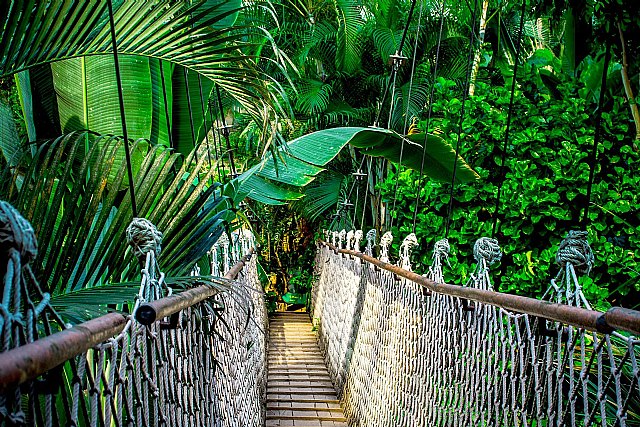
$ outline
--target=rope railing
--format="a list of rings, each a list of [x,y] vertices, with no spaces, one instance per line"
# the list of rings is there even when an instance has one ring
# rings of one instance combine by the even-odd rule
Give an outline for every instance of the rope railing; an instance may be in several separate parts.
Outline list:
[[[174,295],[157,263],[162,236],[149,221],[136,217],[127,230],[127,238],[141,264],[141,284],[130,314],[111,313],[74,326],[66,325],[49,304],[49,295],[40,291],[28,263],[36,249],[32,228],[14,209],[0,201],[0,249],[8,248],[9,265],[0,267],[5,273],[3,288],[1,340],[4,344],[0,357],[0,425],[173,426],[211,425],[226,426],[263,426],[265,415],[263,407],[266,384],[266,311],[253,253],[253,237],[234,232],[231,242],[224,233],[211,250],[211,271],[218,285],[204,284]],[[196,272],[192,272],[194,282],[208,282]],[[34,296],[42,298],[39,303],[30,301]],[[157,321],[169,316],[169,321]]]
[[[419,427],[484,425],[489,426],[640,426],[640,340],[634,336],[639,330],[639,312],[618,307],[603,313],[592,309],[582,293],[579,276],[588,272],[593,259],[583,233],[571,233],[563,242],[557,259],[561,267],[542,300],[493,292],[489,267],[500,258],[502,252],[494,239],[479,239],[474,248],[477,265],[464,287],[444,283],[443,267],[448,264],[449,243],[444,240],[436,244],[432,265],[424,276],[413,273],[409,253],[418,243],[413,234],[402,243],[397,266],[388,262],[392,235],[386,234],[381,240],[380,259],[373,258],[376,232],[368,232],[364,254],[360,250],[361,231],[325,233],[325,240],[319,244],[315,267],[317,280],[312,291],[312,313],[329,370],[351,425],[362,427],[388,425]]]
[[[325,245],[335,252],[359,258],[378,268],[388,271],[399,277],[409,280],[429,290],[437,293],[492,305],[516,312],[540,317],[597,332],[609,333],[616,329],[640,335],[640,311],[633,310],[620,307],[612,307],[607,312],[603,312],[516,295],[475,288],[436,282],[426,277],[404,269],[400,267],[353,250],[339,249],[330,243],[321,240],[321,244]]]

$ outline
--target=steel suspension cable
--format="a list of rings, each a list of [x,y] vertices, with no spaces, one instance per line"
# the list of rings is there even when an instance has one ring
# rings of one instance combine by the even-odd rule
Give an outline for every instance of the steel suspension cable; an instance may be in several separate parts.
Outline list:
[[[364,222],[367,203],[367,199],[369,190],[369,183],[365,181],[365,192],[363,205],[361,221],[360,226],[360,230],[364,230]],[[370,163],[371,163],[371,159],[366,163],[368,164],[367,169],[370,173],[371,170]],[[368,177],[370,175],[368,174],[364,174]]]
[[[417,29],[414,43],[412,65],[410,76],[409,87],[407,97],[407,103],[405,111],[405,117],[402,134],[407,135],[407,128],[411,96],[412,92],[417,54],[417,49],[422,20],[424,2],[421,2],[420,6]],[[392,210],[393,214],[397,215],[396,209],[397,199],[397,194],[399,183],[399,179],[397,179],[394,188]],[[401,141],[399,160],[397,168],[399,176],[402,167],[402,163],[404,152],[404,138]],[[391,215],[390,226],[388,227],[392,230],[395,216]]]
[[[467,69],[464,86],[461,111],[458,126],[457,138],[451,184],[450,187],[450,197],[447,211],[447,215],[445,229],[445,238],[448,238],[450,227],[451,218],[453,206],[453,200],[458,159],[461,147],[461,136],[465,112],[465,108],[468,95],[468,88],[471,76],[471,66],[473,58],[474,49],[475,27],[478,8],[478,0],[475,0],[472,15],[472,28],[470,36],[469,51],[467,61]]]
[[[122,129],[124,142],[125,158],[127,170],[129,189],[131,198],[132,212],[134,218],[138,217],[138,213],[135,195],[134,184],[134,180],[132,166],[126,122],[124,100],[118,54],[112,0],[107,0],[110,28],[112,43],[115,70],[119,102]]]
[[[427,115],[427,120],[425,126],[425,136],[423,146],[417,191],[416,196],[414,212],[412,224],[412,232],[415,234],[417,222],[417,216],[420,204],[420,193],[423,185],[424,169],[424,165],[426,157],[428,138],[432,112],[433,108],[433,99],[438,73],[439,60],[441,48],[442,36],[444,25],[444,13],[446,4],[446,0],[443,0],[441,5],[439,29],[438,35],[434,68],[431,87],[429,97]],[[472,34],[476,33],[472,30]]]
[[[201,76],[202,75],[198,74],[198,81],[200,100],[205,132],[205,137],[207,152],[207,156],[210,170],[212,167],[209,140],[208,133],[209,135],[209,127],[207,126],[206,113],[204,103],[203,91],[202,84]]]
[[[416,0],[412,0],[407,22],[404,28],[402,37],[394,59],[394,63],[392,67],[392,74],[387,81],[384,92],[383,93],[383,97],[374,122],[374,126],[377,127],[378,126],[381,113],[386,100],[387,95],[389,91],[391,82],[395,80],[395,74],[397,73],[397,69],[396,65],[397,61],[402,54],[402,52],[406,38],[407,33],[412,17],[415,8]],[[393,100],[391,102],[393,105]]]
[[[329,229],[331,229],[336,220],[348,204],[344,203],[339,207],[337,212],[334,218],[330,224]],[[354,179],[348,194],[345,201],[349,202],[350,199],[357,181],[358,180]],[[361,170],[363,166],[367,156],[365,155],[364,155],[359,167],[358,170]]]
[[[217,131],[216,126],[217,120],[215,120],[213,115],[212,108],[213,110],[212,104],[216,104],[209,99],[208,102],[208,109],[209,115],[214,131],[212,133],[214,148],[214,154],[216,161],[216,166],[219,179],[222,179],[221,170],[221,165],[224,169],[224,161],[223,157],[221,153],[223,149],[219,145],[219,135],[217,135]],[[220,148],[220,154],[219,150]]]
[[[492,237],[494,237],[497,230],[498,218],[498,214],[500,205],[502,189],[504,182],[506,179],[506,168],[505,164],[506,160],[506,155],[510,133],[512,120],[515,95],[515,91],[517,80],[517,74],[522,44],[522,39],[524,27],[524,20],[526,9],[526,0],[522,0],[522,6],[520,20],[514,67],[508,111],[504,142],[501,152],[501,162],[498,177],[499,181],[494,212],[494,218],[492,228]]]
[[[589,209],[591,201],[592,189],[595,176],[595,171],[598,155],[598,146],[602,137],[602,110],[607,83],[607,73],[611,57],[611,43],[609,39],[607,39],[606,43],[602,77],[601,82],[601,87],[598,102],[598,108],[596,114],[594,136],[593,146],[588,161],[590,169],[583,219],[581,224],[585,229],[589,222]]]

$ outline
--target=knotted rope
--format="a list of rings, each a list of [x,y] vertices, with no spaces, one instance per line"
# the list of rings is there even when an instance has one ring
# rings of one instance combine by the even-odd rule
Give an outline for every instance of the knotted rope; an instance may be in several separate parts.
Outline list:
[[[14,249],[20,254],[21,261],[24,265],[35,259],[37,252],[37,243],[33,227],[15,208],[5,201],[0,201],[0,253],[8,256],[11,250]]]
[[[588,231],[581,231],[571,230],[561,242],[556,257],[556,262],[564,268],[568,262],[573,266],[576,272],[587,275],[589,274],[593,266],[594,260],[594,256],[587,239],[588,235]]]
[[[447,260],[448,263],[448,259],[450,252],[450,245],[447,238],[439,240],[435,243],[434,248],[433,259],[438,258],[442,259],[443,258]]]
[[[380,241],[380,246],[381,250],[380,255],[380,260],[384,262],[389,262],[389,255],[388,251],[391,244],[393,240],[393,236],[391,232],[387,231],[382,237]]]
[[[377,233],[375,229],[372,229],[367,232],[366,236],[367,244],[365,252],[366,254],[371,256],[373,253],[373,249],[376,244]]]
[[[492,238],[482,237],[477,240],[474,246],[474,257],[477,262],[485,261],[487,265],[491,265],[501,260],[502,254],[497,240]]]
[[[139,259],[145,258],[147,253],[151,251],[155,252],[158,257],[160,253],[163,234],[155,227],[155,225],[145,218],[134,218],[126,230],[126,234],[127,242],[132,246],[135,256]]]
[[[410,233],[403,241],[400,247],[400,257],[401,259],[399,265],[400,267],[405,269],[411,271],[411,265],[410,258],[411,252],[414,248],[418,246],[418,242],[415,233]]]
[[[358,252],[360,252],[360,243],[363,237],[363,231],[361,230],[357,230],[355,231],[354,240],[354,244],[353,249]]]

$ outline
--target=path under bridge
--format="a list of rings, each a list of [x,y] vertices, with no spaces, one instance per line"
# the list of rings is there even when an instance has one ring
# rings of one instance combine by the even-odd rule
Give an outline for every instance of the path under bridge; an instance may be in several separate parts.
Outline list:
[[[578,277],[589,269],[589,251],[584,234],[574,233],[565,238],[558,254],[562,268],[542,301],[492,291],[490,267],[501,255],[494,239],[476,241],[476,269],[465,286],[443,284],[442,268],[449,250],[447,242],[437,242],[431,268],[422,276],[411,271],[410,254],[418,242],[413,235],[403,241],[397,264],[389,263],[391,235],[381,237],[378,253],[374,232],[367,233],[367,246],[361,250],[362,231],[327,233],[317,252],[311,310],[308,314],[275,314],[269,323],[257,271],[253,237],[242,233],[222,237],[211,251],[211,271],[221,279],[172,294],[155,259],[154,241],[139,253],[142,282],[131,314],[114,312],[75,326],[65,324],[50,304],[50,296],[41,290],[30,269],[24,237],[33,232],[26,222],[16,222],[22,229],[5,248],[0,336],[0,418],[2,425],[83,426],[374,426],[639,426],[640,417],[640,313],[616,307],[605,313],[591,310],[582,293]],[[154,233],[153,224],[138,220],[129,229],[135,243]]]

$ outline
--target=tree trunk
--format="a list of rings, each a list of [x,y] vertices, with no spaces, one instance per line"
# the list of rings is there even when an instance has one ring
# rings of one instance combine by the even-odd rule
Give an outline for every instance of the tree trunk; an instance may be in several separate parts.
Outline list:
[[[633,92],[628,74],[628,63],[626,46],[623,33],[619,22],[618,27],[622,48],[622,62],[621,75],[626,94],[636,128],[636,141],[640,140],[640,113]],[[606,73],[606,70],[602,71]]]
[[[476,78],[479,70],[481,53],[482,53],[482,46],[484,42],[486,28],[487,22],[487,14],[488,10],[489,0],[483,0],[482,8],[482,12],[480,20],[478,39],[478,47],[475,52],[470,78],[469,91],[469,95],[474,96]]]

